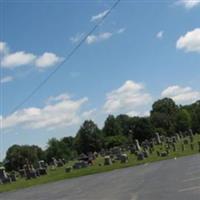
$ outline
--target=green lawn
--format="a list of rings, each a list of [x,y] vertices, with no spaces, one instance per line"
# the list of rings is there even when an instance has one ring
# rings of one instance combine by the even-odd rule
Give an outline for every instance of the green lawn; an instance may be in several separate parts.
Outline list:
[[[99,166],[99,163],[103,164],[103,159],[104,158],[100,157],[96,160],[94,165],[90,167],[78,170],[73,170],[73,171],[69,173],[65,173],[64,169],[67,166],[72,164],[72,162],[67,164],[65,167],[58,168],[57,169],[53,171],[49,170],[48,175],[39,177],[40,178],[30,180],[20,179],[19,179],[15,182],[10,184],[0,185],[0,192],[4,192],[7,191],[20,189],[36,185],[43,184],[60,180],[73,178],[88,175],[110,171],[116,169],[124,168],[142,164],[152,162],[158,161],[166,159],[170,159],[175,157],[186,156],[199,153],[198,150],[198,141],[200,141],[200,135],[196,135],[194,141],[194,147],[195,147],[193,151],[191,150],[190,145],[186,145],[186,148],[184,152],[181,151],[181,143],[177,143],[177,151],[175,152],[170,152],[169,156],[165,157],[158,157],[156,151],[143,161],[137,161],[136,155],[128,154],[129,158],[129,162],[125,164],[121,164],[120,162],[117,162],[110,166]],[[162,146],[156,146],[156,150],[162,148]]]

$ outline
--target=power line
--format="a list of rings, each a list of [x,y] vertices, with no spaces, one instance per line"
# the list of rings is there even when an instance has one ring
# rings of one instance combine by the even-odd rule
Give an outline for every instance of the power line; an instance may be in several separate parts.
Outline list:
[[[32,98],[33,95],[37,93],[38,90],[45,85],[48,81],[62,66],[64,64],[71,58],[82,45],[85,42],[89,35],[91,35],[110,14],[113,10],[119,4],[121,0],[117,0],[108,11],[99,21],[79,42],[69,53],[65,59],[60,63],[57,66],[40,84],[36,86],[33,90],[28,96],[12,109],[10,113],[7,115],[11,114],[17,110],[22,106],[28,101]]]

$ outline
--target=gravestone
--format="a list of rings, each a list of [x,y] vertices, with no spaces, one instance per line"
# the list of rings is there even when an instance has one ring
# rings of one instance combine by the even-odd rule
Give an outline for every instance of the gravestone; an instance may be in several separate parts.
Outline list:
[[[72,166],[69,166],[65,168],[65,172],[68,173],[72,171]]]
[[[166,152],[161,152],[160,155],[161,157],[165,157],[169,154]]]
[[[139,160],[140,161],[145,159],[144,153],[142,152],[138,152],[137,156],[137,160]]]
[[[11,183],[11,180],[8,176],[6,172],[4,167],[0,167],[0,183],[4,184],[7,183]]]
[[[177,132],[176,134],[176,140],[179,141],[181,140],[179,139],[181,139],[179,134]]]
[[[144,150],[143,153],[145,158],[148,158],[149,157],[149,153],[148,150]]]
[[[184,141],[183,141],[185,145],[188,145],[189,143],[188,139],[184,139]]]
[[[162,143],[160,137],[159,133],[157,132],[155,133],[156,137],[156,140],[157,144],[161,144]]]
[[[121,154],[120,159],[121,163],[127,163],[128,162],[128,158],[127,154]]]
[[[112,165],[112,161],[110,156],[105,156],[104,159],[104,165]]]
[[[140,145],[138,140],[136,138],[135,143],[137,152],[138,151],[142,150],[141,149]]]
[[[88,163],[84,161],[79,161],[75,163],[74,162],[73,169],[79,169],[88,167]]]
[[[16,182],[17,181],[17,177],[15,171],[12,171],[9,176],[9,178],[10,178],[12,182]]]

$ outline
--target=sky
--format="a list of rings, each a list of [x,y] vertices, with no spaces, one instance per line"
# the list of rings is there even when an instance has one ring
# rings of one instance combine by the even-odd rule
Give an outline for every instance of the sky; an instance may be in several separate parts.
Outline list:
[[[17,109],[13,110],[20,103],[60,64],[61,64],[70,52],[107,13],[115,1],[93,0],[77,1],[51,0],[47,1],[1,0],[0,5],[0,93],[0,160],[4,158],[7,149],[14,144],[35,144],[45,148],[48,141],[51,137],[60,138],[67,136],[74,136],[85,119],[93,119],[101,128],[108,114],[127,114],[131,116],[148,116],[153,102],[164,97],[170,97],[178,104],[187,105],[200,99],[200,0],[195,0],[172,0],[164,1],[144,0],[138,1],[122,0],[118,5],[93,33],[89,35],[81,46],[70,59],[66,62],[61,67],[31,99]]]

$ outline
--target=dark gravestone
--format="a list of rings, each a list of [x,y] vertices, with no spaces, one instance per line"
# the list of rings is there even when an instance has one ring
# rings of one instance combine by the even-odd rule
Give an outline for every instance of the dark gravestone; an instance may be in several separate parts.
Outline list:
[[[81,161],[74,163],[73,168],[75,169],[79,169],[88,167],[88,163],[84,161]]]
[[[68,173],[72,171],[72,166],[69,166],[65,168],[65,172]]]
[[[184,139],[184,141],[183,141],[185,145],[188,145],[189,143],[188,139]]]
[[[61,160],[60,158],[57,162],[57,167],[63,167],[64,165],[62,158]]]
[[[122,154],[120,157],[121,164],[122,163],[127,163],[128,162],[128,158],[127,154]]]
[[[158,157],[159,155],[160,157],[160,151],[156,151]]]
[[[11,183],[11,180],[7,174],[4,167],[0,167],[0,183],[4,184],[7,183]]]
[[[112,165],[112,160],[110,156],[105,156],[104,159],[104,165]]]
[[[145,158],[148,158],[149,157],[149,153],[148,150],[145,150],[143,153]]]
[[[165,157],[169,154],[166,152],[161,152],[160,155],[161,157]]]
[[[137,155],[137,160],[139,160],[140,161],[145,159],[144,153],[142,152],[138,152]]]
[[[16,173],[13,171],[12,171],[9,176],[12,182],[16,182],[17,178]]]

